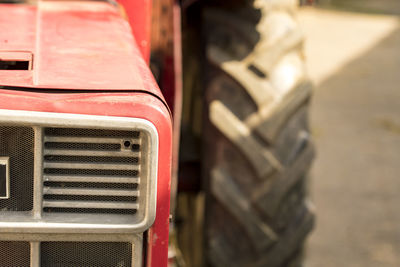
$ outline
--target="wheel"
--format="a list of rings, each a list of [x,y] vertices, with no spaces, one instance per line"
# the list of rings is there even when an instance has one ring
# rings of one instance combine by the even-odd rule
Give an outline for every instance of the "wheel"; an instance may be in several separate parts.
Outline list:
[[[227,7],[221,5],[206,8],[204,12],[206,49],[207,58],[205,100],[203,131],[203,171],[206,184],[205,254],[209,265],[216,267],[225,266],[263,266],[273,267],[301,265],[302,246],[306,237],[313,227],[314,217],[311,205],[307,197],[307,176],[314,154],[313,144],[309,133],[307,113],[311,94],[311,85],[307,78],[302,50],[303,36],[295,19],[296,7],[295,1],[264,0],[244,3]]]

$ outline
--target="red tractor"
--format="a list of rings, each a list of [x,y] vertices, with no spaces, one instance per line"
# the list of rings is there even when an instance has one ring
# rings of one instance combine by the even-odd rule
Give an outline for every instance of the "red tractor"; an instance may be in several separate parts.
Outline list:
[[[311,91],[305,70],[302,49],[303,37],[295,19],[297,1],[287,0],[221,1],[169,0],[72,1],[0,2],[0,267],[114,267],[211,266],[301,266],[302,245],[313,224],[313,214],[307,198],[306,178],[313,156],[313,147],[308,130],[307,113]]]

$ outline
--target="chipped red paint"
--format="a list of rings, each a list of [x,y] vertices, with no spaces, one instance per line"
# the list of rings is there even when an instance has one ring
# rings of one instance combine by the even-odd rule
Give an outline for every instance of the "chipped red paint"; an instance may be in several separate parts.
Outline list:
[[[32,70],[0,70],[0,86],[5,86],[0,91],[0,109],[111,116],[132,117],[146,119],[154,124],[159,134],[159,152],[156,220],[147,233],[148,244],[146,262],[148,267],[166,267],[168,260],[168,246],[170,203],[170,189],[172,137],[172,129],[171,116],[162,94],[155,81],[142,55],[143,47],[139,49],[133,37],[128,23],[120,14],[117,8],[107,3],[99,2],[39,1],[38,6],[0,4],[0,57],[2,52],[13,59],[20,54],[25,60],[31,52],[33,63]],[[144,32],[140,38],[148,38]]]

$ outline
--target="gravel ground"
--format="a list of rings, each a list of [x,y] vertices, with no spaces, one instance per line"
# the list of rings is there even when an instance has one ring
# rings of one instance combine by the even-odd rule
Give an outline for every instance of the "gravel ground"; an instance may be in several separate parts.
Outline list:
[[[312,172],[311,191],[317,210],[317,225],[308,242],[306,267],[326,267],[335,266],[389,267],[400,266],[400,26],[399,17],[356,14],[343,12],[303,8],[298,15],[308,39],[305,52],[309,62],[309,72],[316,85],[311,114],[311,122],[318,153]]]

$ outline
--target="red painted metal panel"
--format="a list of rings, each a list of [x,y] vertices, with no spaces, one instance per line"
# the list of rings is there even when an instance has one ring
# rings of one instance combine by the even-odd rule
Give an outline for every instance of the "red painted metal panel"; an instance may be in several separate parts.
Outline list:
[[[168,245],[170,204],[170,190],[172,135],[172,128],[170,114],[164,103],[154,96],[144,93],[95,93],[63,94],[35,93],[22,91],[4,90],[0,90],[0,109],[20,110],[65,113],[129,117],[142,118],[151,122],[155,125],[159,135],[159,154],[157,192],[157,203],[156,218],[155,222],[148,232],[148,258],[147,266],[156,267],[166,267],[168,259]]]
[[[126,13],[127,17],[132,29],[133,34],[135,38],[143,56],[147,63],[149,62],[150,56],[151,25],[152,11],[152,0],[117,0],[123,7]]]
[[[21,5],[9,4],[0,4],[0,50],[19,51],[32,51],[35,49],[36,29],[35,16],[36,18],[36,7],[34,6]]]
[[[173,117],[173,153],[171,185],[171,206],[172,214],[175,214],[176,203],[178,184],[179,153],[181,123],[182,115],[182,103],[183,99],[182,92],[183,88],[182,79],[182,58],[181,35],[181,11],[180,6],[176,1],[172,7],[173,11],[173,58],[167,58],[166,61],[172,60],[168,63],[173,67],[167,67],[163,75],[167,78],[163,81],[166,85],[170,84],[169,90],[163,90],[163,93],[172,111]],[[171,103],[168,102],[169,99]]]
[[[112,116],[121,116],[147,119],[155,125],[159,134],[159,166],[157,196],[157,211],[155,223],[148,232],[148,251],[147,266],[158,267],[167,266],[169,225],[172,130],[170,114],[164,102],[163,97],[142,55],[148,58],[149,46],[138,47],[133,37],[128,22],[121,17],[117,8],[107,3],[91,1],[85,2],[62,1],[58,2],[47,1],[43,2],[39,1],[38,6],[0,4],[0,53],[14,56],[32,53],[33,66],[31,70],[0,70],[0,85],[17,88],[48,89],[92,90],[92,93],[72,93],[61,90],[52,93],[0,89],[0,108],[5,109]],[[134,1],[122,0],[130,11],[128,15],[133,27],[134,34],[138,36],[138,40],[150,40],[150,29],[140,29],[141,22],[150,25],[150,0],[140,0]],[[108,93],[98,92],[99,89]],[[118,92],[112,90],[122,90]]]
[[[162,95],[155,83],[151,73],[132,35],[129,23],[121,17],[118,9],[112,5],[104,2],[50,1],[40,1],[37,7],[23,5],[19,6],[2,4],[0,9],[0,51],[25,51],[33,53],[33,71],[14,71],[4,70],[0,71],[0,85],[10,86],[42,88],[96,90],[133,90],[148,91],[161,97]]]

